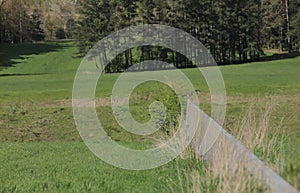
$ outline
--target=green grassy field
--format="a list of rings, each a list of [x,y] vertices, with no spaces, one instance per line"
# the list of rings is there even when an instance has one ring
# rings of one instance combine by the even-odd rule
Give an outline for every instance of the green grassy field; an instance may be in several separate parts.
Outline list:
[[[0,192],[153,192],[169,192],[168,186],[178,184],[178,167],[183,168],[190,164],[195,163],[190,160],[177,159],[169,164],[153,170],[136,172],[118,169],[106,164],[95,157],[85,146],[81,140],[74,123],[71,105],[73,80],[81,58],[75,58],[76,50],[72,42],[50,42],[45,44],[0,45],[0,160],[1,164],[0,175]],[[228,101],[225,127],[230,130],[241,114],[254,101],[259,106],[263,106],[270,100],[275,101],[275,109],[270,123],[276,125],[283,120],[282,127],[288,138],[284,145],[286,159],[284,177],[294,184],[299,185],[300,177],[300,115],[300,57],[240,65],[225,66],[221,67],[226,86]],[[112,86],[120,74],[104,74],[100,79],[97,89],[96,95],[99,99],[97,111],[100,119],[111,137],[123,144],[137,149],[149,147],[148,139],[132,135],[122,130],[113,117],[109,102]],[[160,99],[161,93],[173,94],[170,89],[162,89],[162,85],[152,82],[142,85],[134,94],[131,110],[137,120],[147,120],[149,116],[147,106],[154,100]],[[182,70],[190,79],[199,93],[202,108],[209,113],[209,106],[210,98],[207,86],[203,78],[195,68]],[[149,101],[145,99],[150,92],[154,94]]]

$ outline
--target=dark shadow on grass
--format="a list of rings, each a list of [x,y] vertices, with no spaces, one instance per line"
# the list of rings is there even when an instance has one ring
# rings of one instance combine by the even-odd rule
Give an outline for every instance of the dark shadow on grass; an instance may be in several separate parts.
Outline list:
[[[250,60],[250,59],[243,61],[229,61],[225,63],[218,63],[218,66],[236,65],[241,65],[256,62],[265,62],[278,60],[289,59],[295,58],[300,56],[300,52],[294,52],[290,53],[274,54],[270,56],[263,56],[259,58],[256,60]]]
[[[33,76],[44,75],[44,73],[37,73],[33,74],[0,74],[0,77],[13,77],[16,76],[14,77],[21,76]]]
[[[19,63],[14,60],[23,60],[30,57],[30,55],[37,55],[49,52],[52,52],[59,51],[65,48],[71,46],[65,43],[51,42],[47,42],[45,43],[38,43],[32,44],[34,43],[18,44],[9,44],[3,43],[5,44],[0,44],[0,71],[11,67],[15,67],[15,65]]]
[[[284,59],[288,59],[295,58],[300,56],[300,52],[293,52],[291,53],[275,54],[271,56],[265,56],[259,59],[261,60],[258,61],[271,61]]]

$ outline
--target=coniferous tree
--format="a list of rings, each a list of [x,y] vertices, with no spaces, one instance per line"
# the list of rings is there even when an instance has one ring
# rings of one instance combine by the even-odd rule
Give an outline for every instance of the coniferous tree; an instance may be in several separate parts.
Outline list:
[[[71,19],[68,20],[66,24],[66,37],[69,39],[73,39],[75,32],[75,20],[71,18]]]
[[[80,51],[84,53],[95,43],[102,38],[112,32],[132,25],[147,24],[163,24],[182,29],[200,40],[210,52],[219,64],[239,63],[259,60],[263,53],[263,48],[285,50],[289,51],[293,48],[299,48],[299,3],[295,0],[205,0],[201,1],[193,0],[188,1],[180,0],[137,0],[133,1],[123,0],[120,1],[114,0],[107,2],[103,0],[88,0],[82,2],[81,11],[81,17],[78,23],[78,35]],[[170,62],[179,68],[193,67],[192,63],[185,57],[179,53],[173,51],[166,48],[147,46],[143,46],[138,48],[133,48],[126,51],[118,56],[111,62],[114,64],[109,67],[108,72],[122,71],[135,63],[147,60],[161,60]],[[201,51],[192,49],[185,45],[182,47],[195,58],[198,58],[196,62],[205,65],[210,65],[211,61],[206,55],[201,55]]]
[[[289,7],[290,11],[289,10],[290,16],[290,30],[289,34],[291,39],[291,50],[296,50],[300,51],[300,2],[296,0],[291,0],[290,3]]]
[[[32,14],[31,17],[31,27],[32,29],[31,33],[31,37],[33,41],[41,41],[45,39],[45,35],[43,29],[41,27],[42,24],[41,17],[40,13],[35,9]]]
[[[111,32],[112,32],[113,28],[110,21],[112,11],[108,1],[104,0],[87,0],[81,2],[81,6],[80,11],[81,16],[77,24],[77,36],[79,48],[81,53],[84,53],[93,46],[96,42],[100,40]]]

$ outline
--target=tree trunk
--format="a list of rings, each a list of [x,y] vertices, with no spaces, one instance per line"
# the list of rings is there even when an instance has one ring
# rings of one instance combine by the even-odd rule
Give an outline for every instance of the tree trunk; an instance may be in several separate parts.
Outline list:
[[[292,46],[291,43],[291,38],[289,33],[290,31],[289,15],[289,0],[285,0],[286,6],[286,14],[287,30],[287,38],[288,48],[288,52],[290,53],[292,48],[290,47]]]
[[[283,44],[283,27],[280,27],[280,35],[279,48],[279,52],[283,52],[283,47],[282,42]]]
[[[19,16],[19,42],[22,43],[23,41],[23,37],[22,39],[23,34],[22,27],[22,13],[21,12],[23,11],[19,10],[20,11]]]

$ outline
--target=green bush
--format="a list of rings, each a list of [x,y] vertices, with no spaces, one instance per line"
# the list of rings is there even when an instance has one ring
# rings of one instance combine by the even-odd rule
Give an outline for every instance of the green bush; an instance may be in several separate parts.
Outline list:
[[[64,29],[62,28],[58,28],[56,31],[56,38],[59,39],[66,39],[66,34]]]

